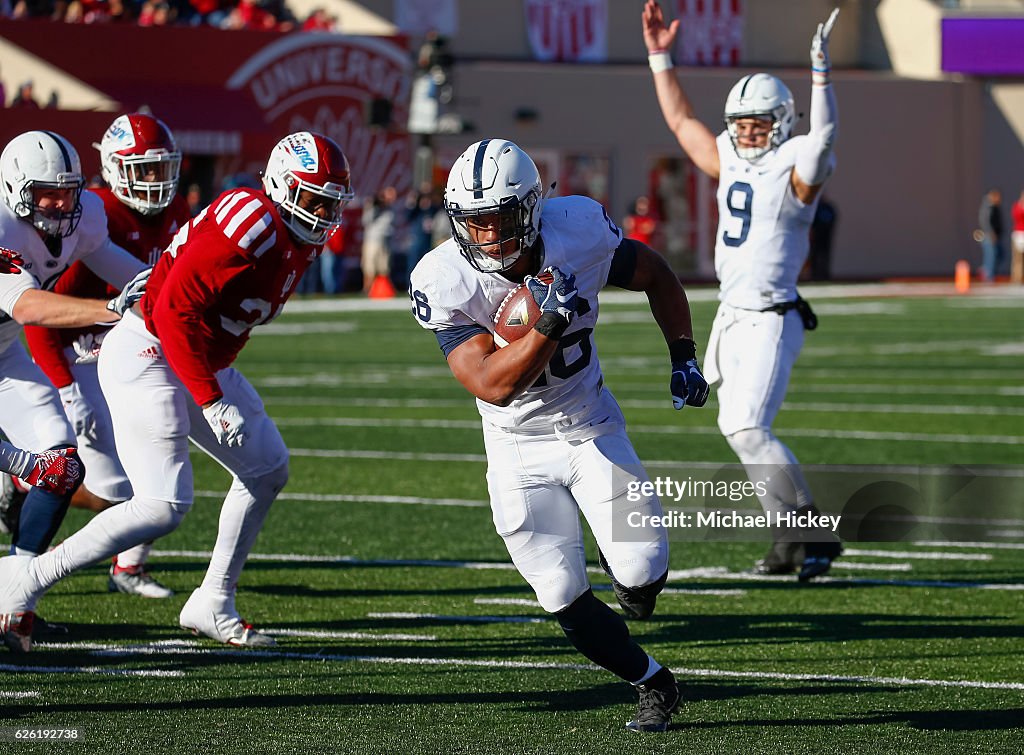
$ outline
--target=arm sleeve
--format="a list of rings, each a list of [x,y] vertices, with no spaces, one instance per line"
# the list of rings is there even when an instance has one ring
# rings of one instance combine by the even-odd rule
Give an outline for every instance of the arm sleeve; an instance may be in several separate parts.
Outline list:
[[[39,326],[25,326],[24,333],[33,359],[58,390],[74,382],[74,378],[64,351],[63,341],[58,330]]]
[[[101,278],[119,290],[140,272],[149,266],[136,258],[108,238],[89,254],[82,258],[83,262]]]
[[[828,83],[824,85],[814,84],[811,88],[810,129],[796,156],[795,169],[798,177],[809,186],[819,185],[827,179],[833,167],[833,148],[838,132],[838,109],[832,85]]]
[[[637,244],[634,240],[624,237],[614,251],[606,285],[611,285],[624,288],[628,288],[633,279],[635,273],[637,257]]]
[[[223,394],[206,354],[195,348],[192,342],[207,311],[215,306],[225,286],[234,278],[251,266],[252,262],[229,243],[213,243],[203,240],[176,259],[161,287],[152,314],[166,359],[200,407],[221,398]]]

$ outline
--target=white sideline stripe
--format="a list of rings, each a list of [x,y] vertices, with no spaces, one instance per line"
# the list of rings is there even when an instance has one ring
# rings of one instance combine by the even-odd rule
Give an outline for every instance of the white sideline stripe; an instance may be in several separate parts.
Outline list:
[[[353,566],[414,566],[479,570],[495,569],[500,570],[515,570],[514,565],[510,562],[483,562],[448,560],[410,559],[360,559],[348,556],[327,556],[292,554],[270,554],[254,553],[249,555],[248,560],[261,561],[274,561],[310,563],[343,564]],[[165,557],[199,558],[209,560],[212,556],[212,551],[170,550],[153,550],[151,556]],[[593,567],[599,572],[600,567]]]
[[[407,496],[367,495],[294,493],[284,492],[278,495],[278,499],[285,500],[322,502],[390,503],[467,507],[486,507],[490,505],[485,501],[464,499],[430,498]],[[209,491],[198,491],[194,495],[204,497],[223,498],[225,494],[221,492]]]
[[[911,544],[926,547],[944,547],[967,548],[982,548],[1001,549],[1024,550],[1024,543],[986,542],[967,541],[961,542],[931,541],[915,541]]]
[[[252,553],[248,559],[254,561],[275,561],[307,563],[343,564],[351,566],[414,566],[436,568],[461,568],[479,570],[515,570],[514,564],[506,562],[485,562],[419,559],[362,559],[346,556],[325,556],[290,554],[270,554]],[[861,584],[921,587],[983,589],[1016,591],[1024,589],[1024,584],[1012,583],[1007,584],[968,582],[964,583],[928,580],[884,580],[819,577],[815,582],[836,582],[842,584]],[[729,571],[726,567],[701,567],[696,569],[670,570],[667,578],[673,581],[689,579],[726,579],[787,582],[793,580],[792,576],[786,575],[778,576]],[[213,556],[211,551],[154,550],[151,555],[157,557],[173,557],[209,559]],[[676,590],[680,590],[679,594],[715,594],[708,590],[697,590],[687,591],[682,588],[667,588],[664,592],[670,594]],[[594,574],[603,573],[599,566],[589,566],[586,572]],[[843,562],[837,561],[832,568],[838,568]],[[1008,544],[986,544],[992,547]],[[608,589],[598,585],[596,589]],[[431,614],[419,614],[425,618]],[[888,564],[878,566],[888,568]]]
[[[818,438],[953,443],[978,443],[1006,445],[1024,445],[1024,436],[1010,435],[981,435],[938,433],[914,433],[883,431],[833,430],[805,428],[782,428],[779,433],[784,436]],[[470,429],[480,432],[480,423],[475,420],[400,419],[390,418],[282,418],[274,421],[281,426],[306,426],[385,427],[447,429]],[[717,427],[684,426],[631,425],[628,430],[633,434],[679,435],[721,435]]]
[[[887,571],[908,572],[912,570],[912,565],[908,563],[883,563],[853,562],[842,560],[832,564],[832,569],[838,569],[868,571]]]
[[[105,668],[90,666],[28,666],[8,664],[0,664],[0,672],[23,674],[28,673],[51,674],[86,674],[110,676],[146,677],[169,678],[177,678],[185,676],[185,672],[176,670],[117,669]]]
[[[783,405],[782,411],[830,413],[861,413],[943,415],[990,416],[1024,416],[1024,407],[984,406],[957,405],[951,406],[916,404],[880,404],[858,403],[799,402],[786,400]],[[627,399],[619,401],[620,406],[624,408],[653,409],[664,409],[667,400]]]
[[[245,651],[164,645],[145,649],[144,654],[220,656],[242,661],[257,659],[375,663],[389,665],[414,665],[524,669],[539,670],[603,670],[592,664],[427,657],[401,657],[305,653],[249,649]],[[902,677],[881,677],[861,675],[833,675],[689,668],[672,668],[673,673],[682,677],[692,676],[708,678],[744,678],[780,681],[812,681],[878,684],[889,686],[923,686],[988,689],[1024,690],[1024,683],[926,679]],[[51,673],[56,667],[28,667],[12,666],[0,666],[0,671],[9,671],[37,669]],[[182,676],[183,672],[160,672],[167,676]],[[132,647],[124,647],[124,655],[134,654]],[[132,673],[128,670],[107,669],[108,672]]]
[[[847,577],[839,578],[823,576],[813,579],[816,584],[832,583],[836,584],[867,585],[902,587],[981,589],[991,590],[1024,591],[1024,583],[1007,583],[957,582],[937,580],[910,580],[854,578]],[[795,578],[791,575],[762,575],[751,572],[734,572],[725,567],[702,567],[686,570],[670,570],[668,579],[673,581],[688,579],[720,579],[777,582],[792,582]],[[840,562],[836,562],[831,568],[837,568]]]
[[[306,638],[341,639],[374,640],[411,641],[430,642],[439,640],[436,635],[401,633],[381,633],[346,631],[310,630],[295,630],[280,628],[272,628],[270,629],[260,629],[261,633],[276,636]]]
[[[443,621],[473,623],[545,623],[548,619],[538,617],[510,616],[452,615],[445,615],[430,613],[400,612],[372,612],[367,614],[367,618],[382,619],[394,619],[417,620],[425,619]]]
[[[41,692],[37,691],[22,691],[0,690],[0,699],[14,699],[37,698],[41,696]]]
[[[947,552],[904,551],[871,550],[848,548],[844,552],[844,556],[866,556],[890,558],[934,560],[990,561],[994,557],[990,554],[978,554]]]
[[[294,323],[271,323],[251,330],[253,335],[268,336],[290,336],[320,334],[352,333],[357,329],[356,323],[341,321],[320,321],[316,322]]]

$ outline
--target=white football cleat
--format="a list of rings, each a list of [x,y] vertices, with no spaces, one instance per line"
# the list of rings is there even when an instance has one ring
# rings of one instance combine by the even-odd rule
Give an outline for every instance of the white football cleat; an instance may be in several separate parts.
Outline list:
[[[0,559],[0,630],[5,645],[15,652],[29,652],[31,648],[35,601],[28,588],[27,570],[34,556],[7,556]]]
[[[146,571],[143,565],[128,567],[118,566],[116,556],[114,561],[111,565],[108,582],[108,590],[153,599],[165,599],[173,596],[175,592],[161,584]]]
[[[30,611],[0,614],[0,631],[3,637],[3,642],[13,653],[26,653],[30,652],[32,645],[33,626],[35,617],[34,612]]]
[[[205,636],[226,644],[242,647],[274,647],[277,643],[273,638],[260,632],[242,620],[234,606],[234,596],[223,597],[204,594],[201,588],[196,588],[180,612],[179,623],[182,628],[190,631],[197,635]]]

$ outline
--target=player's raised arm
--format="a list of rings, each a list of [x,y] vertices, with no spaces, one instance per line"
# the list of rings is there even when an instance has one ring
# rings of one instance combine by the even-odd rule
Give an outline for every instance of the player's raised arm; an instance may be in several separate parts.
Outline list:
[[[672,366],[671,389],[674,408],[681,409],[686,405],[702,407],[708,398],[709,387],[701,372],[697,360],[688,300],[682,285],[664,258],[645,244],[625,237],[615,253],[608,283],[625,289],[645,292],[655,319],[662,331],[669,349]]]
[[[714,134],[696,116],[692,105],[674,72],[671,53],[680,24],[678,18],[666,26],[662,10],[657,0],[647,0],[642,13],[643,36],[648,52],[649,63],[654,77],[656,93],[664,119],[683,149],[698,168],[714,179],[718,178],[720,170],[718,151]]]
[[[832,169],[834,143],[838,133],[838,110],[830,77],[831,65],[828,49],[829,37],[839,14],[839,9],[835,8],[826,22],[818,25],[811,44],[812,87],[810,111],[810,130],[797,155],[792,177],[792,186],[797,197],[806,204],[814,200]]]

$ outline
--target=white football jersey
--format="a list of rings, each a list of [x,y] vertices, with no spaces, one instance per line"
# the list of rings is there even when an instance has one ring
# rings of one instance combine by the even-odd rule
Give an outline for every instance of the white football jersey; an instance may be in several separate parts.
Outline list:
[[[6,202],[0,201],[0,246],[10,249],[20,254],[24,261],[21,273],[0,276],[0,352],[5,351],[18,336],[22,327],[10,317],[17,299],[28,289],[52,290],[62,273],[74,262],[91,254],[108,241],[107,221],[101,198],[92,192],[83,191],[80,200],[83,210],[81,220],[73,233],[54,246],[55,254],[49,250],[35,227],[29,222],[16,216]]]
[[[537,429],[578,418],[599,402],[603,381],[592,333],[598,317],[598,294],[607,282],[614,251],[622,241],[622,233],[599,203],[585,196],[553,198],[544,203],[540,233],[544,252],[541,269],[553,265],[566,274],[575,274],[580,302],[575,319],[560,339],[560,346],[537,382],[505,408],[477,400],[478,409],[484,420],[504,428]],[[413,300],[413,313],[421,326],[438,334],[439,342],[447,332],[479,326],[494,335],[494,314],[506,295],[517,285],[499,274],[476,271],[462,255],[456,242],[450,238],[421,259],[411,275],[410,290]]]
[[[719,221],[715,250],[715,266],[720,285],[719,299],[736,308],[760,310],[777,303],[796,300],[797,294],[797,278],[809,252],[809,231],[821,193],[812,203],[805,205],[796,197],[791,187],[791,177],[800,145],[806,136],[795,136],[754,162],[743,160],[736,153],[726,130],[717,137],[720,171],[717,194]]]

